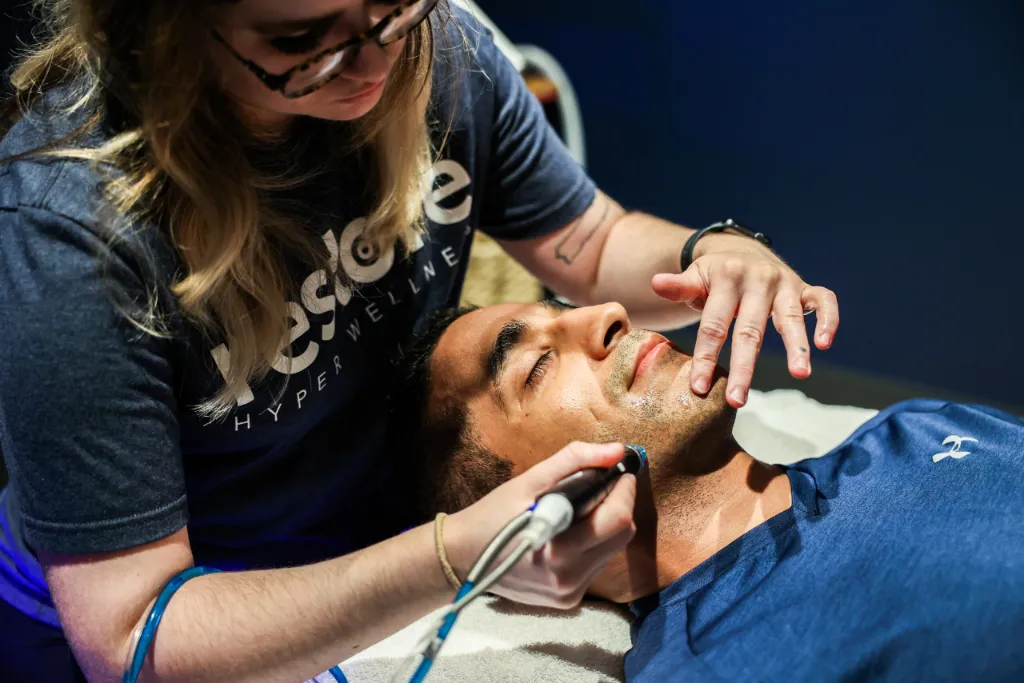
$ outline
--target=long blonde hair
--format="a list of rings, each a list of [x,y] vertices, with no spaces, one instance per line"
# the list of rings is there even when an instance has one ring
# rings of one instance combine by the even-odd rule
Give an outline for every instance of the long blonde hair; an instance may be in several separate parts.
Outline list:
[[[36,0],[48,37],[21,57],[13,73],[14,105],[24,113],[40,95],[56,87],[70,88],[74,95],[68,109],[91,112],[87,127],[95,126],[116,107],[128,125],[99,147],[80,149],[63,140],[43,153],[85,159],[95,166],[119,169],[106,184],[109,201],[123,217],[153,221],[167,232],[184,267],[181,277],[171,285],[185,316],[209,338],[224,342],[231,353],[225,386],[196,409],[212,418],[226,415],[246,385],[264,376],[282,350],[288,355],[288,295],[294,287],[282,254],[296,255],[324,266],[328,257],[318,233],[297,228],[295,219],[266,200],[269,194],[309,179],[299,171],[268,173],[255,167],[248,152],[256,141],[223,95],[218,94],[208,58],[195,48],[195,39],[210,29],[202,23],[203,7],[214,0]],[[409,246],[424,225],[420,183],[433,154],[425,115],[433,64],[433,35],[429,20],[408,36],[403,53],[393,67],[379,104],[360,120],[335,127],[337,149],[342,152],[358,148],[371,151],[375,203],[364,238],[383,250],[395,245]],[[158,311],[151,304],[150,314],[135,322],[151,334],[162,334]],[[325,268],[343,278],[343,268]]]

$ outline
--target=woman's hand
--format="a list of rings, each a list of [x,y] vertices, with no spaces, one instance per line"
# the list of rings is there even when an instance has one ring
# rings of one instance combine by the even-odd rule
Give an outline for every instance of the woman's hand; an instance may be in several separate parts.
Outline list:
[[[492,592],[517,602],[548,607],[569,608],[578,604],[589,586],[611,557],[623,550],[634,535],[633,508],[636,490],[635,476],[627,474],[622,476],[608,496],[587,519],[578,522],[538,551],[529,553],[497,583]],[[612,466],[624,456],[623,444],[594,445],[576,442],[495,490],[475,504],[449,517],[444,526],[446,550],[457,574],[464,579],[476,557],[502,527],[529,507],[538,495],[565,477],[581,469]]]
[[[672,301],[682,302],[702,312],[691,371],[691,387],[695,393],[704,394],[709,390],[717,360],[735,317],[727,399],[734,408],[745,404],[768,318],[772,318],[776,330],[782,336],[787,352],[789,372],[796,378],[803,379],[811,374],[810,353],[804,318],[805,312],[816,311],[817,321],[814,342],[819,350],[831,347],[839,322],[838,302],[834,293],[823,287],[809,285],[770,250],[754,240],[736,235],[716,234],[705,236],[698,242],[694,260],[683,274],[658,274],[651,283],[657,294]]]

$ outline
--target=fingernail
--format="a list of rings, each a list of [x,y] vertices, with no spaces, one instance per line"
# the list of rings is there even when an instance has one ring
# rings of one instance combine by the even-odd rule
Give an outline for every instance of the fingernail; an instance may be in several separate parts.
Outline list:
[[[817,335],[817,340],[818,342],[823,344],[828,342],[828,337],[827,333],[823,332]]]
[[[747,393],[744,389],[737,387],[730,392],[730,396],[733,401],[740,404],[745,403]]]
[[[698,393],[703,394],[707,392],[709,388],[709,382],[706,378],[702,377],[695,380],[695,391]]]
[[[800,370],[808,370],[809,366],[807,358],[805,356],[801,356],[796,358],[794,362],[794,368]]]

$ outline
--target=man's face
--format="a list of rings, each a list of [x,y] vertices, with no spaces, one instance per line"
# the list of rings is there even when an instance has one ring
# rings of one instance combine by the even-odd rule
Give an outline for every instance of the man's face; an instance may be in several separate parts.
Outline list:
[[[546,304],[503,304],[476,310],[456,320],[441,338],[432,357],[431,399],[453,398],[466,403],[471,424],[482,444],[495,454],[513,461],[517,474],[548,457],[573,440],[597,442],[616,441],[645,445],[654,464],[661,454],[678,452],[707,426],[733,410],[725,403],[725,376],[719,372],[707,397],[694,395],[689,388],[690,359],[659,334],[632,328],[624,308],[616,303],[569,310]]]

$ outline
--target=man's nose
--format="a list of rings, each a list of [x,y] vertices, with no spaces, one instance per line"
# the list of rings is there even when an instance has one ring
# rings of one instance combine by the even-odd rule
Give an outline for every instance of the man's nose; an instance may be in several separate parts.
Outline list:
[[[565,313],[562,317],[570,338],[577,340],[588,355],[597,360],[601,360],[607,357],[619,339],[630,332],[631,327],[628,315],[624,307],[616,302],[607,304],[580,308]]]

